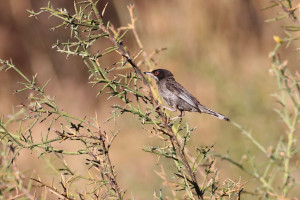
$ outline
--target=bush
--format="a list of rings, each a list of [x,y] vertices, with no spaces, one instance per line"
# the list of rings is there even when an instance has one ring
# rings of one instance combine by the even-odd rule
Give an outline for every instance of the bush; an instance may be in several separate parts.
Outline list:
[[[278,92],[274,95],[279,105],[275,110],[286,127],[285,133],[279,139],[276,144],[269,145],[261,142],[239,124],[235,122],[230,122],[241,131],[264,156],[263,163],[250,152],[241,162],[236,161],[228,155],[212,152],[214,145],[191,148],[188,144],[195,129],[184,123],[180,120],[170,121],[170,113],[157,106],[162,102],[150,80],[142,74],[141,67],[153,70],[155,62],[153,56],[166,49],[162,48],[150,54],[144,50],[143,44],[136,30],[136,19],[134,15],[134,6],[128,6],[130,22],[127,26],[117,28],[110,22],[103,19],[108,4],[99,10],[98,1],[74,1],[74,7],[71,11],[64,8],[53,8],[51,1],[37,12],[29,11],[32,17],[39,17],[42,13],[58,19],[62,22],[51,29],[55,30],[65,28],[70,33],[65,41],[59,39],[53,48],[71,58],[80,57],[90,75],[89,82],[94,86],[100,86],[97,96],[104,96],[108,95],[108,99],[114,99],[116,103],[111,108],[111,115],[106,121],[117,120],[121,116],[126,114],[133,120],[137,120],[150,137],[154,137],[158,139],[157,145],[151,145],[144,147],[144,151],[173,162],[173,176],[166,175],[164,168],[158,174],[166,185],[161,190],[154,193],[154,199],[174,198],[185,199],[219,199],[230,198],[242,199],[241,196],[259,199],[296,199],[297,192],[289,192],[298,185],[295,173],[298,168],[297,128],[300,112],[300,97],[299,74],[294,75],[287,68],[287,61],[281,61],[278,51],[283,44],[289,44],[296,38],[289,33],[284,39],[274,35],[276,47],[270,54],[272,61],[271,73],[277,80]],[[110,157],[111,148],[114,141],[119,135],[119,131],[106,130],[100,124],[97,116],[83,117],[73,116],[57,105],[55,98],[47,94],[45,90],[49,81],[42,85],[37,84],[37,76],[28,77],[9,60],[1,60],[2,68],[6,70],[12,69],[24,79],[20,83],[21,87],[15,93],[25,93],[28,97],[28,101],[17,107],[16,111],[8,118],[2,117],[0,124],[1,144],[1,198],[21,198],[28,199],[41,198],[86,199],[122,199],[129,198],[126,190],[131,188],[121,188],[117,178],[117,173]],[[55,173],[52,183],[34,174],[28,181],[15,163],[21,152],[28,150],[44,161]],[[220,182],[219,173],[214,163],[218,160],[223,166],[227,161],[252,177],[257,185],[255,189],[247,188],[247,180],[240,179],[235,181],[228,177]],[[285,26],[286,31],[299,31],[299,22],[294,13],[297,8],[292,7],[291,1],[282,2],[275,0],[271,7],[280,6],[284,13],[283,17],[291,19],[295,26]],[[67,160],[69,156],[84,160],[85,164],[84,172],[79,172],[69,165]],[[140,50],[136,53],[131,55],[124,39],[127,34],[132,34]],[[105,67],[100,63],[113,53],[119,59],[112,61],[111,67]],[[47,124],[45,129],[38,138],[35,128],[40,123]],[[104,49],[99,49],[95,47],[96,42],[103,42],[103,46],[110,44]]]

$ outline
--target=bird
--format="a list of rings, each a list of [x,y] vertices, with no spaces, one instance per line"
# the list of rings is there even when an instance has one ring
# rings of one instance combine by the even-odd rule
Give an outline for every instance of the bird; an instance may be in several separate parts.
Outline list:
[[[181,85],[174,79],[174,75],[167,69],[156,69],[150,72],[144,72],[144,74],[152,76],[156,81],[158,88],[159,93],[162,98],[171,108],[164,106],[159,104],[158,107],[162,106],[162,107],[174,112],[178,110],[180,111],[180,115],[170,119],[173,120],[184,117],[185,111],[194,112],[205,113],[225,121],[229,121],[229,118],[204,106],[191,94]]]

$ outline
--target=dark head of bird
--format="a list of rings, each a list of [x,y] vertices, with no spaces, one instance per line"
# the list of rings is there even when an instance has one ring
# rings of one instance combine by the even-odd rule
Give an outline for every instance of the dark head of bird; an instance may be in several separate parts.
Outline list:
[[[152,72],[144,72],[144,74],[145,74],[153,76],[156,81],[159,81],[165,78],[172,77],[173,77],[173,74],[169,71],[165,69],[155,69],[157,70],[153,70]]]

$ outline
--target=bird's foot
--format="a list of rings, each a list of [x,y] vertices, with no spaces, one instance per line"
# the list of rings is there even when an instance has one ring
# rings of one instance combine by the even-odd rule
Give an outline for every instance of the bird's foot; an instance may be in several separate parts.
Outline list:
[[[168,123],[168,126],[171,126],[169,127],[173,126],[174,122],[174,120],[175,120],[180,118],[179,123],[179,125],[182,121],[182,117],[180,116],[178,116],[176,117],[168,119],[171,121]]]
[[[158,103],[155,107],[154,110],[157,111],[162,107],[164,107],[164,106]]]
[[[158,104],[159,105],[155,106],[154,110],[157,111],[160,107],[162,105]]]
[[[182,122],[182,118],[183,120],[182,116],[179,121],[179,124],[183,123]]]
[[[179,111],[181,112],[179,116],[169,119],[172,121],[176,119],[181,118],[180,121],[181,124],[182,118],[185,114],[184,111]]]

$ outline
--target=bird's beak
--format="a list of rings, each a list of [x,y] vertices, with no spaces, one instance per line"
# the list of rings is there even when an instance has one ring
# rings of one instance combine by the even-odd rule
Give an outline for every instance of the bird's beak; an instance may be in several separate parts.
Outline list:
[[[153,73],[151,72],[144,72],[145,75],[150,75],[151,77],[155,77]]]
[[[153,75],[152,72],[144,72],[145,75]]]

